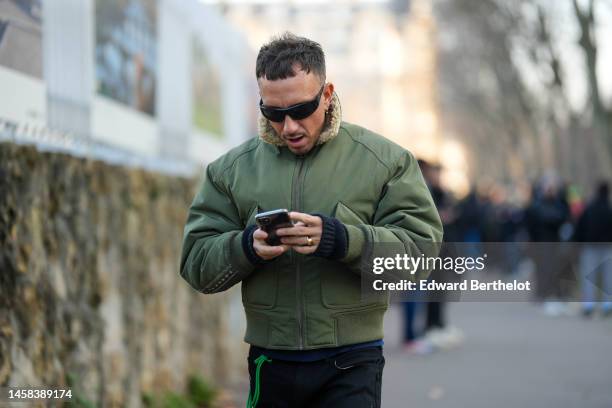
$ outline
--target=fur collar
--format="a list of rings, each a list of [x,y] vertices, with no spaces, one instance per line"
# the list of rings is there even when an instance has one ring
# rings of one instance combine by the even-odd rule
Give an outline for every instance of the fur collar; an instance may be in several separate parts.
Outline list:
[[[342,118],[342,113],[339,99],[336,93],[334,92],[328,114],[326,115],[324,128],[317,142],[317,145],[322,144],[334,138],[338,133]],[[259,113],[258,126],[259,137],[265,142],[277,146],[285,146],[286,144],[277,134],[266,118]]]

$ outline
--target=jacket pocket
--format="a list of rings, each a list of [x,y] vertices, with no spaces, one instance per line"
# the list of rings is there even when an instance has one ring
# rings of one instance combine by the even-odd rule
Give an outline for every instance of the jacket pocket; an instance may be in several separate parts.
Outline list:
[[[372,303],[362,302],[361,289],[361,280],[359,276],[351,272],[348,268],[338,262],[333,268],[326,268],[321,274],[321,285],[322,301],[325,307],[330,309],[345,308],[351,308],[365,306]]]
[[[278,273],[276,263],[271,263],[259,267],[248,277],[242,281],[242,298],[244,305],[256,309],[270,309],[274,308],[276,304],[278,283]]]
[[[388,308],[387,304],[379,304],[357,309],[339,311],[332,314],[334,321],[337,344],[353,344],[384,338],[383,326],[384,316]]]
[[[362,296],[362,286],[361,277],[350,270],[346,265],[335,261],[333,265],[329,265],[321,272],[321,282],[322,302],[327,309],[349,309],[366,307],[376,305],[386,304],[387,298],[386,294],[381,294]],[[345,224],[351,225],[368,224],[366,220],[341,201],[337,203],[333,216]]]
[[[339,201],[336,206],[333,216],[342,222],[346,224],[353,225],[366,224],[367,222],[354,211],[349,207],[345,204],[343,202]]]
[[[321,275],[321,296],[323,305],[329,309],[357,309],[368,308],[372,306],[385,305],[388,303],[388,293],[381,291],[374,294],[366,293],[365,288],[362,296],[361,277],[344,267],[339,267],[332,270],[324,271]]]

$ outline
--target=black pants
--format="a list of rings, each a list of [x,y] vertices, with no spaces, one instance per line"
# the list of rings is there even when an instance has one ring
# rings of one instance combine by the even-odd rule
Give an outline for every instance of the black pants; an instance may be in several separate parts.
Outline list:
[[[260,363],[259,382],[259,393],[256,408],[379,408],[381,403],[381,392],[382,374],[385,361],[382,352],[382,347],[373,347],[351,351],[315,362],[297,362],[274,360]],[[248,359],[250,382],[250,396],[252,401],[256,388],[256,360],[259,356],[250,352]]]
[[[439,301],[435,302],[431,301],[426,303],[427,312],[425,328],[426,331],[433,329],[441,329],[445,327],[444,316],[444,310],[447,302]]]

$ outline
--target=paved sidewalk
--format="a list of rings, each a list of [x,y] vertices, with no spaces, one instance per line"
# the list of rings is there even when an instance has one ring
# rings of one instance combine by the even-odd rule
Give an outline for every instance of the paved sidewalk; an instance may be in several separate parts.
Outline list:
[[[385,355],[387,360],[383,381],[383,408],[461,408],[497,407],[612,408],[612,319],[595,318],[588,320],[578,317],[546,317],[536,305],[524,303],[451,303],[449,307],[450,322],[464,331],[467,339],[460,348],[425,356],[413,356],[401,351],[399,344],[401,322],[400,308],[392,306],[385,319]]]

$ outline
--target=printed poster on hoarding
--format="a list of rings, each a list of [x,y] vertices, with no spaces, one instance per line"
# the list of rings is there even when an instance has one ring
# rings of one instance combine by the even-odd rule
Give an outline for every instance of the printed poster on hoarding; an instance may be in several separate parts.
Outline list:
[[[0,0],[0,65],[42,80],[42,13],[41,0]]]
[[[95,33],[96,80],[98,93],[145,113],[151,115],[155,115],[156,82],[157,62],[157,12],[155,0],[96,0],[95,7],[96,28]]]
[[[192,73],[193,111],[193,125],[196,129],[218,138],[223,138],[222,106],[221,95],[221,85],[218,72],[215,67],[211,62],[206,49],[198,39],[194,38],[192,42]]]

